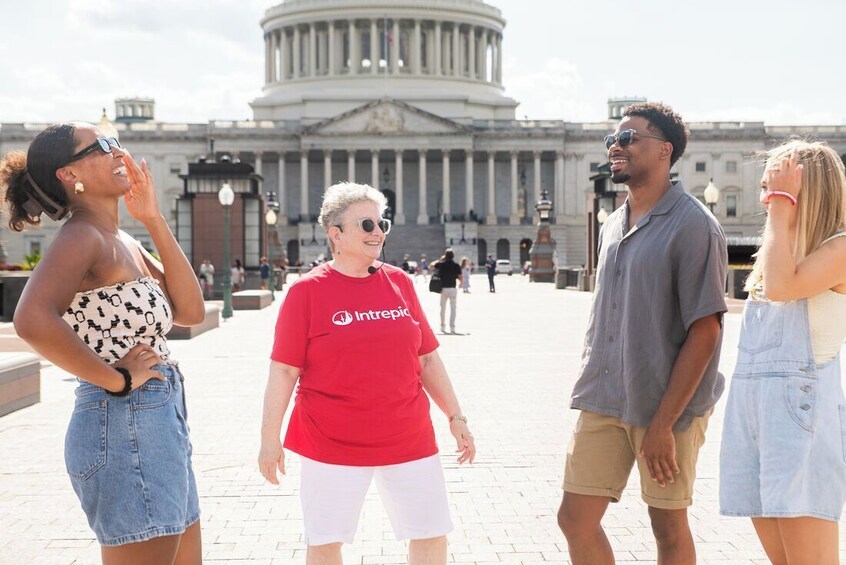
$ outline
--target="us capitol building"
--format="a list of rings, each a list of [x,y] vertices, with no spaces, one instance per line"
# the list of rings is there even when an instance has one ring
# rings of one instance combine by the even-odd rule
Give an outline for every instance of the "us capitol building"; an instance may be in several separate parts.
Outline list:
[[[195,267],[206,257],[222,268],[222,214],[216,191],[227,181],[237,193],[232,209],[232,258],[241,257],[248,268],[257,268],[261,254],[306,263],[329,254],[322,228],[316,222],[324,188],[346,179],[373,185],[387,196],[395,227],[387,241],[386,259],[399,264],[404,255],[438,257],[446,246],[480,264],[488,254],[522,265],[537,232],[535,206],[545,190],[552,205],[552,231],[559,265],[591,265],[595,233],[601,219],[625,198],[608,180],[603,136],[614,130],[624,107],[641,99],[631,97],[608,100],[608,121],[589,123],[514,119],[518,102],[505,95],[502,79],[504,19],[499,9],[480,0],[429,0],[407,3],[390,0],[290,0],[268,9],[260,23],[264,37],[265,79],[261,95],[251,103],[255,119],[241,122],[167,123],[156,121],[154,99],[117,99],[113,127],[136,158],[146,158],[153,172],[164,214]],[[729,238],[730,249],[748,257],[763,220],[758,202],[760,167],[753,155],[794,134],[826,140],[841,154],[846,153],[846,126],[775,127],[759,122],[690,123],[691,136],[687,151],[673,170],[691,192],[701,198],[711,179],[720,192],[713,210]],[[1,236],[11,263],[47,247],[57,227],[48,220],[42,228],[15,234],[4,228]],[[8,123],[0,124],[0,152],[24,148],[46,124]],[[123,229],[149,244],[145,231],[126,214]],[[265,223],[267,205],[276,208],[276,225]]]

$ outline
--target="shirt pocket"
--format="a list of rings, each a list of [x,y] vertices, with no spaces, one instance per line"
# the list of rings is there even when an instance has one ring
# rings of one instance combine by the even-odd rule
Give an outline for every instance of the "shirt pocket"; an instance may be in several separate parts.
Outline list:
[[[784,324],[784,313],[782,308],[774,307],[769,303],[749,301],[745,306],[747,310],[744,315],[738,348],[743,352],[753,355],[761,353],[781,346],[783,338]]]

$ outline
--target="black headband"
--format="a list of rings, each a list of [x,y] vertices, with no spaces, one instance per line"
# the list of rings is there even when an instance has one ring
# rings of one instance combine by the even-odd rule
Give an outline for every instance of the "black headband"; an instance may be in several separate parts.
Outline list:
[[[21,205],[30,217],[38,218],[42,212],[47,214],[53,221],[58,221],[65,217],[68,212],[68,208],[59,203],[40,188],[29,173],[27,172],[24,179],[28,181],[31,190],[25,190],[27,198]]]

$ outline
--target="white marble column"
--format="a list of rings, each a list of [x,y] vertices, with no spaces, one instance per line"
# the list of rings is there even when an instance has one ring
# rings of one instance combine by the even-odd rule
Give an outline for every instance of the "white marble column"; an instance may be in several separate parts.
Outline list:
[[[256,150],[255,154],[254,169],[255,174],[259,175],[259,176],[263,177],[262,164],[262,152]],[[263,181],[259,181],[259,193],[263,192],[262,191],[262,187]]]
[[[432,64],[430,64],[433,74],[437,76],[441,74],[442,70],[442,44],[441,21],[435,22],[434,35],[434,54]]]
[[[301,152],[300,157],[300,213],[301,219],[309,220],[309,189],[308,184],[309,180],[308,169],[308,155],[307,150]]]
[[[279,204],[278,217],[278,223],[281,225],[287,225],[288,221],[287,200],[286,177],[286,171],[285,152],[279,152],[278,171],[277,200]]]
[[[427,205],[427,154],[425,150],[419,150],[419,188],[418,193],[419,195],[417,225],[428,225],[429,219]]]
[[[519,193],[518,180],[518,151],[510,151],[511,171],[511,193],[510,191],[511,209],[509,223],[512,225],[519,225],[520,221],[518,197]]]
[[[489,225],[497,225],[497,220],[495,202],[495,152],[493,151],[488,152],[487,167],[487,214],[486,223]]]
[[[379,53],[378,36],[378,22],[374,19],[370,21],[370,52],[371,66],[370,70],[371,74],[377,74],[378,72]]]
[[[356,150],[349,150],[348,153],[348,163],[347,161],[348,169],[347,180],[350,182],[356,182],[355,175],[355,168]]]
[[[350,73],[354,75],[359,74],[361,60],[358,35],[355,20],[349,20],[349,37],[350,69]]]
[[[301,40],[299,26],[294,26],[293,33],[293,42],[292,51],[293,55],[292,76],[293,79],[299,78],[301,69]]]
[[[275,58],[275,44],[276,38],[275,31],[272,31],[265,36],[265,53],[266,57],[265,76],[265,83],[268,84],[275,81],[275,78],[272,74],[272,70],[274,66]]]
[[[471,149],[466,151],[465,166],[465,214],[467,214],[469,220],[469,213],[473,208],[474,195],[473,192],[473,171],[474,159],[473,150]]]
[[[308,50],[309,72],[309,76],[313,77],[317,75],[317,50],[316,29],[314,23],[309,23],[309,45]]]
[[[534,167],[534,200],[531,204],[531,207],[527,202],[527,209],[531,209],[536,202],[540,200],[541,188],[541,151],[533,151]]]
[[[405,224],[404,205],[403,174],[403,154],[401,150],[395,150],[395,168],[396,184],[395,189],[396,199],[395,201],[396,207],[394,219],[397,224],[401,225]]]
[[[392,40],[389,45],[390,51],[390,72],[395,75],[399,73],[399,57],[400,51],[399,47],[400,39],[400,35],[399,20],[395,17],[392,22]]]
[[[564,217],[565,198],[564,181],[565,155],[564,151],[556,151],[556,157],[555,176],[553,204],[554,208],[554,213],[557,218],[559,216]]]
[[[414,19],[413,38],[413,47],[411,56],[412,60],[412,73],[418,76],[421,72],[422,60],[421,25],[421,23],[419,19]]]
[[[496,40],[497,63],[496,68],[496,78],[495,82],[498,84],[502,84],[502,63],[503,59],[502,54],[502,35],[498,33]]]
[[[453,24],[452,35],[452,75],[459,78],[461,71],[461,60],[460,27],[458,23]]]
[[[474,27],[470,26],[467,33],[468,41],[467,39],[468,53],[467,57],[468,63],[468,75],[470,79],[475,79],[476,75],[476,52],[475,29]]]
[[[282,80],[286,80],[289,75],[290,69],[289,58],[290,60],[289,54],[292,48],[289,43],[286,29],[281,29],[279,32],[279,75]]]
[[[450,154],[449,150],[444,150],[442,157],[442,205],[443,213],[449,220],[451,215],[450,173]]]
[[[487,51],[488,31],[485,29],[481,29],[478,42],[478,78],[482,81],[487,81]]]
[[[371,150],[371,186],[378,190],[379,188],[379,150]]]
[[[333,184],[332,179],[332,150],[324,150],[324,190]]]
[[[334,21],[330,21],[328,24],[328,38],[327,42],[328,58],[328,67],[327,74],[330,76],[334,76],[336,69],[336,61],[337,57],[336,48],[336,31],[334,25]]]

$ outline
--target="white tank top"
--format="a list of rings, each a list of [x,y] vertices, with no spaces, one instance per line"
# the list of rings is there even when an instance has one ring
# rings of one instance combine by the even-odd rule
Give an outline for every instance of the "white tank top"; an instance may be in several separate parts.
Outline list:
[[[827,290],[808,299],[808,314],[812,346],[816,363],[820,364],[826,362],[839,355],[841,347],[846,337],[846,294],[837,293],[831,290]],[[827,239],[823,244],[837,237],[846,236],[846,232],[841,232]]]

